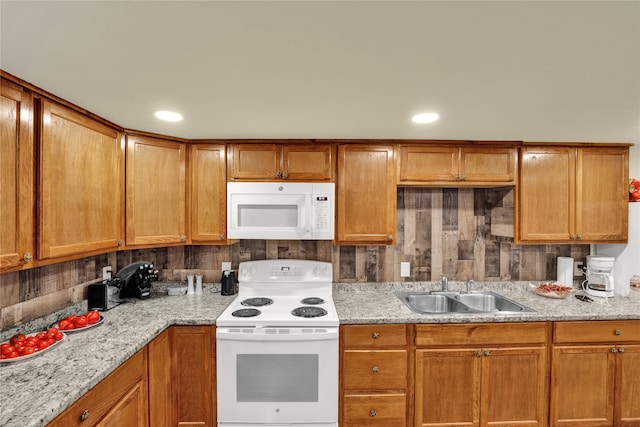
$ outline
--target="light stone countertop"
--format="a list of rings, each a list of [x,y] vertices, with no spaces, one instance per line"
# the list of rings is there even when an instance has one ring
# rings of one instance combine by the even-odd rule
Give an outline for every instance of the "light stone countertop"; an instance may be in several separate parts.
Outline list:
[[[0,424],[4,427],[43,427],[170,325],[213,325],[217,317],[236,296],[220,296],[218,284],[205,284],[205,293],[201,296],[169,296],[155,294],[152,298],[118,306],[101,314],[105,317],[103,324],[82,332],[67,334],[66,339],[56,347],[38,356],[20,362],[0,364],[0,381],[3,396],[0,400]],[[493,290],[537,311],[512,315],[488,314],[446,314],[425,315],[412,312],[392,292],[402,290],[439,290],[433,283],[400,283],[378,284],[342,283],[334,285],[334,298],[341,324],[394,323],[447,323],[640,319],[640,291],[632,291],[630,297],[609,299],[608,304],[582,302],[572,297],[559,300],[541,297],[532,293],[525,282],[475,284],[474,290]],[[5,341],[15,332],[34,333],[68,314],[69,309],[0,334],[0,341]],[[462,289],[463,283],[450,282],[450,290]],[[83,306],[77,305],[72,308],[76,313],[86,310],[86,301]],[[156,284],[153,291],[165,291],[167,284]]]

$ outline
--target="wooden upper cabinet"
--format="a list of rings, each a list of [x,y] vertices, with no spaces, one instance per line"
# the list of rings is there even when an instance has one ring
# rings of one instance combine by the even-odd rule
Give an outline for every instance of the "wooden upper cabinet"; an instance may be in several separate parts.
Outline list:
[[[188,223],[190,230],[188,239],[190,243],[228,243],[226,239],[226,152],[225,145],[213,144],[191,144],[189,150],[189,157],[188,168],[189,174],[188,197]]]
[[[34,231],[34,169],[35,165],[33,115],[33,97],[19,87],[2,80],[0,86],[0,201],[0,272],[31,265],[34,255],[35,240]]]
[[[316,144],[296,142],[287,143],[266,143],[262,144],[244,143],[236,143],[230,144],[229,152],[228,175],[229,180],[266,181],[278,180],[282,179],[292,181],[334,181],[334,148],[332,144]]]
[[[527,146],[522,148],[520,159],[521,173],[519,187],[519,213],[517,217],[516,238],[517,243],[567,243],[626,242],[627,236],[628,208],[628,147]]]
[[[121,134],[116,130],[75,111],[44,99],[42,105],[40,149],[40,173],[38,183],[38,258],[45,259],[112,251],[119,248],[123,236],[124,173],[124,149]]]
[[[186,185],[185,181],[186,165],[186,147],[184,143],[151,137],[132,135],[127,135],[127,163],[126,186],[127,191],[126,212],[127,223],[126,228],[126,243],[128,247],[177,244],[186,243]]]
[[[517,151],[515,146],[477,146],[473,145],[465,146],[428,144],[402,145],[398,146],[398,157],[399,161],[397,181],[399,185],[476,186],[514,185],[516,176],[516,157]]]
[[[337,222],[336,243],[341,244],[394,244],[396,231],[396,196],[394,146],[390,145],[360,144],[342,144],[338,148]]]

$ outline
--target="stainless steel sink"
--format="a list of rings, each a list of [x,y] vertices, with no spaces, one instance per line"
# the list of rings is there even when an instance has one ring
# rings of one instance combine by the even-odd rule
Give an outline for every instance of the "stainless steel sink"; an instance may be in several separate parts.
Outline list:
[[[501,313],[513,313],[532,312],[533,310],[521,304],[494,292],[489,291],[465,293],[448,291],[444,292],[412,292],[401,291],[394,293],[398,298],[414,312],[423,314],[428,313],[486,313],[490,312]]]

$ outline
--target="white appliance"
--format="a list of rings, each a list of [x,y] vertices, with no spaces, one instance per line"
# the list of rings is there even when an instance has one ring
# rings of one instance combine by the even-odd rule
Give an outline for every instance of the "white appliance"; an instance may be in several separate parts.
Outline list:
[[[614,266],[615,294],[622,296],[628,295],[630,291],[630,278],[635,275],[640,275],[640,202],[629,202],[628,229],[628,244],[603,244],[595,246],[598,255],[615,257],[616,259]]]
[[[588,255],[586,265],[586,278],[583,284],[583,290],[589,295],[599,297],[613,297],[615,284],[614,275],[614,267],[615,257],[597,256]]]
[[[335,193],[335,183],[267,182],[228,182],[227,187],[227,235],[231,239],[324,240],[334,240]]]
[[[289,426],[338,427],[338,398],[339,322],[332,296],[332,267],[331,263],[303,260],[266,260],[239,263],[238,295],[216,320],[217,414],[219,427]]]

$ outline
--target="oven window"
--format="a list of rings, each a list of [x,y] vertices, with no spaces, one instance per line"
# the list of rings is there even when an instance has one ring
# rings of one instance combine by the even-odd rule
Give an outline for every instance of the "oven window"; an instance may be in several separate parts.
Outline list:
[[[237,354],[237,402],[318,402],[319,363],[318,354]]]
[[[249,204],[240,204],[238,207],[238,225],[244,227],[298,227],[298,205],[287,205]]]

